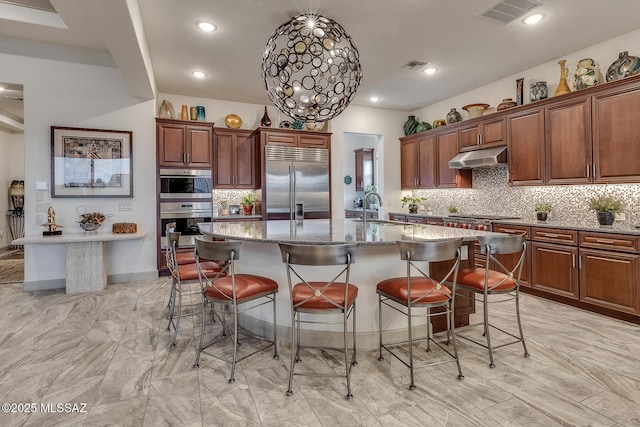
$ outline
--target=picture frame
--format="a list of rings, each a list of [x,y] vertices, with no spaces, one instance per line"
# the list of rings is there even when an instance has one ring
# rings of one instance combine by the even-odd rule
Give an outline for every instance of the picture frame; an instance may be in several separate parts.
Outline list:
[[[523,105],[524,101],[524,78],[521,78],[516,80],[516,105],[519,106]]]
[[[51,198],[133,198],[133,168],[132,131],[95,129],[51,126]]]

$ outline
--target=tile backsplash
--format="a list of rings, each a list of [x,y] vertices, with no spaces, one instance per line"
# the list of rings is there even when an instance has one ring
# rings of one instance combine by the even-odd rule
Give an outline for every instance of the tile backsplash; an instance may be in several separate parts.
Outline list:
[[[635,223],[640,221],[640,184],[543,186],[511,187],[507,185],[507,164],[473,169],[473,189],[416,190],[416,195],[428,198],[424,202],[425,210],[437,215],[446,215],[448,206],[453,204],[459,208],[461,213],[517,216],[533,219],[535,215],[533,209],[536,202],[545,202],[552,205],[552,212],[550,218],[566,221],[588,222],[595,221],[595,214],[587,208],[589,199],[599,194],[609,194],[621,199],[625,205],[625,220]]]

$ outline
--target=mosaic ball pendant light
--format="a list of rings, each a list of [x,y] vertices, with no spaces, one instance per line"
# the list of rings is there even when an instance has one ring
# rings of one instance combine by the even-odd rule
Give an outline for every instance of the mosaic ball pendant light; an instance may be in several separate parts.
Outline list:
[[[335,21],[326,17],[309,14],[303,14],[293,18],[276,29],[267,42],[262,61],[262,75],[269,98],[279,110],[289,117],[304,122],[322,122],[332,119],[341,113],[354,98],[362,78],[362,73],[358,50],[345,30]]]

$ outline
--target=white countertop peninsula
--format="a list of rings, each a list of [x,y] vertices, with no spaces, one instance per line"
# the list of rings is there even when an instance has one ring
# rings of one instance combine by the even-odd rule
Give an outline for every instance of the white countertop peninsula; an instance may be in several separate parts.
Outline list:
[[[375,348],[378,344],[378,298],[376,292],[376,284],[383,279],[406,274],[406,265],[400,260],[396,240],[437,240],[447,238],[461,238],[470,242],[482,235],[491,235],[496,233],[417,224],[395,223],[387,221],[367,221],[366,230],[361,221],[346,219],[319,219],[298,221],[271,221],[204,223],[198,224],[203,233],[214,237],[244,241],[237,264],[238,272],[265,275],[277,281],[280,287],[277,299],[277,316],[280,336],[288,340],[290,327],[289,296],[285,269],[277,243],[281,242],[305,244],[331,244],[355,242],[359,244],[351,271],[351,281],[359,287],[357,309],[358,347],[363,348]],[[342,339],[340,326],[329,330],[330,325],[306,325],[311,330],[304,334],[309,340],[306,344],[321,343],[339,346]],[[270,336],[269,321],[272,315],[269,307],[255,309],[253,316],[242,319],[243,326],[264,336]],[[385,317],[385,330],[396,330],[399,337],[406,328],[406,317],[399,315]],[[327,280],[333,271],[328,268],[316,276],[309,276],[313,280]],[[462,259],[467,259],[469,254],[465,249]]]

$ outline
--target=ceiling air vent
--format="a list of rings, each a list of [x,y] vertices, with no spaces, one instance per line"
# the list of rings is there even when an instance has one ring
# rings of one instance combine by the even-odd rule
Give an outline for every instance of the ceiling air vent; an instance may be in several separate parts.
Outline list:
[[[480,14],[482,16],[499,21],[503,23],[508,23],[523,16],[532,10],[544,4],[544,0],[504,0],[495,4],[491,7]]]
[[[412,70],[420,71],[426,67],[427,63],[425,62],[419,61],[413,60],[415,61],[411,61],[406,64],[402,66],[402,68]]]
[[[21,96],[16,96],[8,95],[4,97],[11,100],[22,101],[23,101],[23,97]]]

